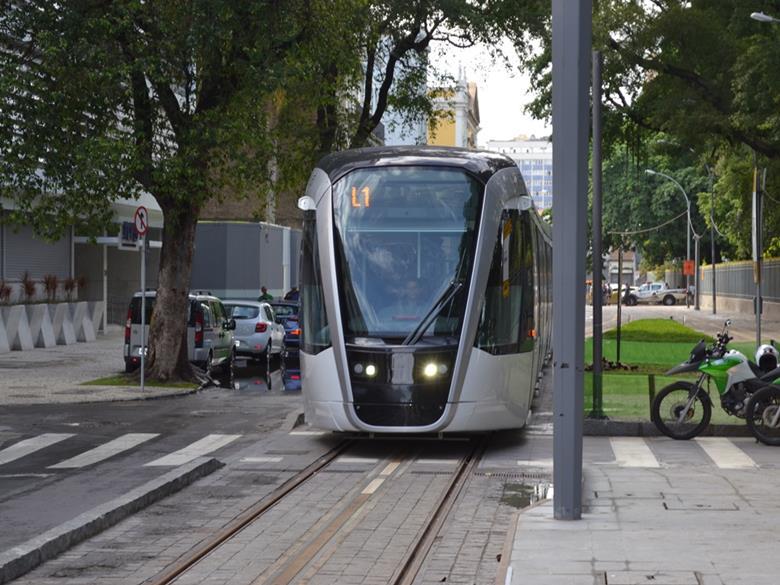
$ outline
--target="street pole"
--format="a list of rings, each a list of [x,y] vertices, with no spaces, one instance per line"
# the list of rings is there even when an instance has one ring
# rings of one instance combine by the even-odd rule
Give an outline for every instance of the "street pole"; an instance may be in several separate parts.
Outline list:
[[[712,313],[714,316],[717,312],[716,307],[716,258],[715,235],[714,210],[714,200],[713,177],[712,171],[708,164],[709,188],[711,196],[710,222],[711,224],[711,273],[712,291]]]
[[[593,73],[592,78],[592,159],[593,163],[592,178],[592,263],[593,332],[592,407],[588,418],[602,419],[606,417],[603,410],[602,377],[602,304],[603,300],[602,285],[603,280],[602,267],[602,156],[601,117],[602,60],[600,51],[593,51],[592,58]]]
[[[688,218],[687,237],[686,260],[691,261],[691,222],[690,205],[690,201],[687,201],[687,220]],[[686,308],[690,308],[690,275],[686,275]]]
[[[554,421],[553,449],[554,517],[559,520],[579,520],[582,513],[582,447],[584,362],[585,244],[586,211],[588,179],[589,99],[589,59],[591,50],[592,0],[552,0],[552,119],[554,131],[553,170],[553,243],[553,399]]]
[[[141,321],[140,376],[140,388],[142,392],[145,390],[145,365],[146,345],[145,324],[146,288],[146,237],[144,234],[141,238],[141,273],[140,277],[142,294],[141,299]]]
[[[699,294],[700,288],[700,242],[701,236],[698,235],[694,237],[695,241],[695,274],[694,285],[695,289],[694,300],[694,310],[699,311],[700,309],[700,298]]]
[[[622,241],[618,249],[618,280],[617,285],[618,289],[617,304],[617,318],[616,341],[616,362],[618,365],[622,362],[620,360],[621,354],[621,334],[622,312],[622,303],[623,299],[622,284],[622,268],[623,258]]]
[[[761,322],[762,304],[761,275],[762,253],[762,191],[765,187],[766,170],[764,170],[762,178],[761,185],[759,185],[758,174],[758,169],[755,165],[754,174],[752,216],[753,223],[752,229],[755,293],[755,300],[754,304],[755,318],[756,348],[761,345]]]

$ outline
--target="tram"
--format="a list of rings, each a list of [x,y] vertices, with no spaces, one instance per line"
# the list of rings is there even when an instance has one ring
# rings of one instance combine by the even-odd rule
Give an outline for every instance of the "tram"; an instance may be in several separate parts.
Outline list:
[[[301,363],[306,423],[322,429],[384,433],[433,433],[479,431],[522,427],[526,422],[533,393],[551,348],[551,229],[536,213],[516,163],[502,154],[437,147],[377,147],[330,154],[319,162],[298,205],[304,214],[300,271],[301,307]]]

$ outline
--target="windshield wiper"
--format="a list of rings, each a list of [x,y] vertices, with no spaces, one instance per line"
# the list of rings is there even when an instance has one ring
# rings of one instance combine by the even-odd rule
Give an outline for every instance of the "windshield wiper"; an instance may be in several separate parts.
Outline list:
[[[442,293],[433,305],[410,334],[402,341],[402,345],[412,345],[417,343],[441,310],[450,301],[463,285],[463,281],[452,281]]]

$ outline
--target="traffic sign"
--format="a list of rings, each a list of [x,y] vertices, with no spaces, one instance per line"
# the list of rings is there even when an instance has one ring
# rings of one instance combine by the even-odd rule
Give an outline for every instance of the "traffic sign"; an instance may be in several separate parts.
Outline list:
[[[147,233],[148,229],[148,213],[147,209],[143,206],[139,206],[136,210],[134,216],[134,224],[137,232],[139,236],[143,236]]]
[[[695,276],[695,264],[693,260],[684,260],[683,265],[683,276]]]

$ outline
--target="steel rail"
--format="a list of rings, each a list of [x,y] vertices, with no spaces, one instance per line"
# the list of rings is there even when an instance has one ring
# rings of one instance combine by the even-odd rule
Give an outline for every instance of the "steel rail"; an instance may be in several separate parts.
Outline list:
[[[486,434],[482,436],[471,451],[459,464],[458,468],[451,477],[450,483],[438,500],[426,524],[417,540],[411,548],[390,581],[394,585],[412,585],[453,506],[474,469],[481,459],[489,443],[490,435]]]
[[[356,442],[352,438],[343,441],[302,470],[287,480],[272,492],[242,512],[216,533],[205,541],[191,550],[173,564],[154,576],[144,581],[144,585],[167,585],[171,583],[217,548],[230,539],[270,509],[299,486],[311,478],[318,472],[328,465]]]

